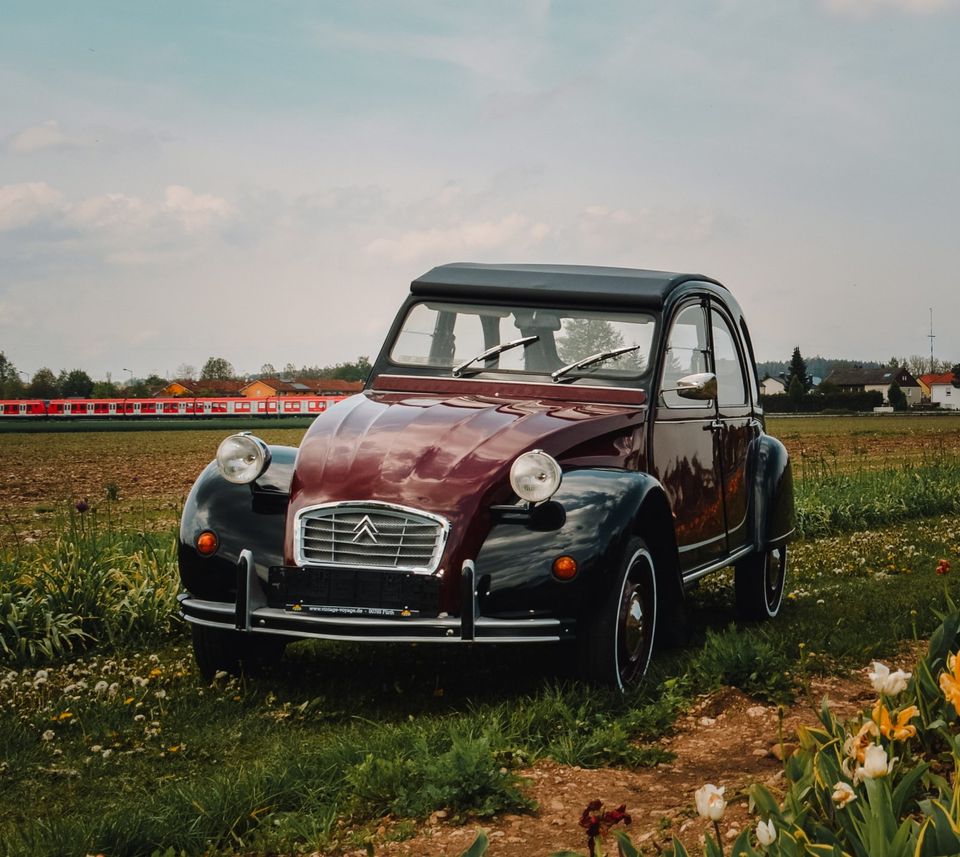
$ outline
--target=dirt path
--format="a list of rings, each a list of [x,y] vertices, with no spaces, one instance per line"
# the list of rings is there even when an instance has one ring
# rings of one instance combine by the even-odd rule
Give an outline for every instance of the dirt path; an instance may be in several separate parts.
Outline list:
[[[729,842],[746,826],[756,824],[748,813],[747,787],[760,781],[775,790],[782,778],[778,736],[777,707],[759,704],[731,688],[698,700],[692,711],[679,720],[674,734],[662,742],[676,756],[673,762],[652,768],[587,770],[543,761],[521,773],[531,781],[530,792],[540,809],[531,815],[505,815],[460,827],[446,823],[444,813],[435,813],[413,839],[379,845],[375,853],[384,857],[459,857],[482,827],[490,838],[489,857],[543,857],[566,848],[586,854],[586,839],[577,823],[586,804],[597,797],[608,810],[625,803],[633,821],[627,831],[644,854],[659,854],[676,834],[692,854],[700,854],[706,824],[695,814],[694,791],[706,782],[725,787],[728,806],[720,828]],[[813,681],[810,696],[785,710],[784,737],[789,744],[799,724],[817,723],[814,707],[826,696],[838,718],[852,717],[874,698],[864,669],[846,678]],[[616,853],[612,836],[606,850]]]

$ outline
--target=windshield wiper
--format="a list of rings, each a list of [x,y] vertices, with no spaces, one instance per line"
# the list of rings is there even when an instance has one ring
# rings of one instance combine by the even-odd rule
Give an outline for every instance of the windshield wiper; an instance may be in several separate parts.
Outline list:
[[[551,377],[554,382],[559,382],[563,376],[575,370],[639,349],[642,345],[631,345],[596,353],[573,363],[566,365],[551,373]]]
[[[456,366],[452,370],[453,377],[459,377],[467,367],[476,362],[488,359],[519,346],[528,344],[539,339],[539,335],[531,335],[495,346],[468,360]]]

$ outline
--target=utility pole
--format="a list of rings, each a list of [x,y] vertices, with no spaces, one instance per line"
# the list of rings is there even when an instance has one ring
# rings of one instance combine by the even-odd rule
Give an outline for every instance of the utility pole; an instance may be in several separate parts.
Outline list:
[[[935,369],[934,362],[934,342],[935,336],[933,330],[933,325],[932,306],[929,310],[930,314],[930,332],[928,335],[930,342],[930,372],[934,373]]]

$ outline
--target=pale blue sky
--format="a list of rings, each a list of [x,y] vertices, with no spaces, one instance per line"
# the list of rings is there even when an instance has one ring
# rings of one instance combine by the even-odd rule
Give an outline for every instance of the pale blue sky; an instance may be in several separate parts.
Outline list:
[[[0,29],[0,348],[21,370],[86,368],[93,376],[162,373],[220,354],[244,372],[265,363],[323,364],[374,353],[413,276],[445,261],[547,261],[701,271],[727,282],[746,310],[760,359],[788,358],[795,344],[805,353],[871,359],[928,352],[929,307],[934,307],[938,356],[960,361],[957,212],[960,195],[960,8],[955,0],[719,0],[715,2],[243,3],[6,2]]]

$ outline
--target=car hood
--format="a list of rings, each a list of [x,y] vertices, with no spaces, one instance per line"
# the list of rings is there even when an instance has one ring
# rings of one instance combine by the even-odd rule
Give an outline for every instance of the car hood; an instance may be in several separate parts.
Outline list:
[[[582,448],[593,463],[622,467],[626,446],[616,440],[642,425],[644,397],[642,391],[631,391],[631,401],[618,402],[613,394],[569,386],[532,384],[512,385],[443,379],[443,384],[413,379],[392,385],[418,388],[406,390],[374,389],[341,402],[317,418],[301,444],[292,484],[288,522],[288,549],[292,547],[292,521],[299,509],[322,503],[368,500],[395,504],[439,514],[452,523],[447,554],[478,548],[489,525],[488,505],[510,501],[513,496],[508,483],[509,468],[517,455],[532,449],[543,449],[562,462],[567,454]],[[488,520],[482,535],[470,537],[475,521]],[[581,401],[588,396],[609,401]]]

